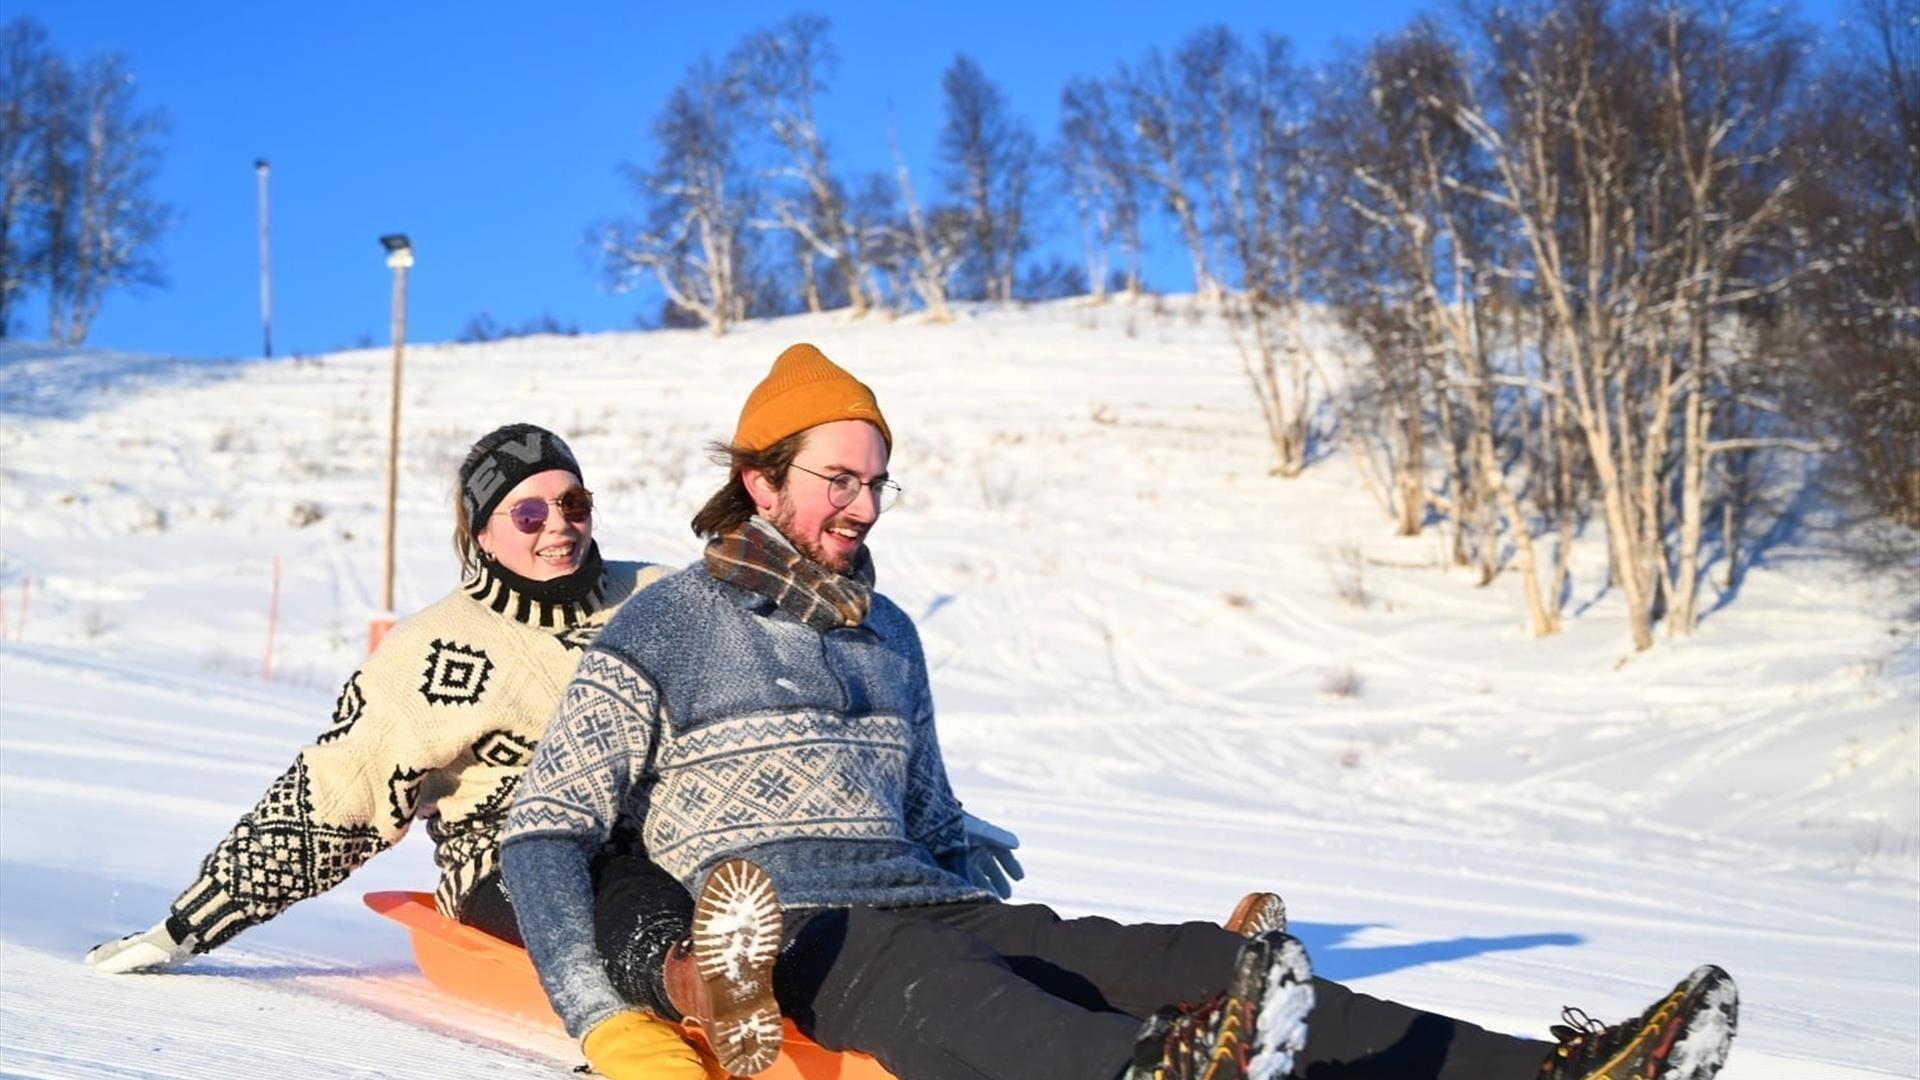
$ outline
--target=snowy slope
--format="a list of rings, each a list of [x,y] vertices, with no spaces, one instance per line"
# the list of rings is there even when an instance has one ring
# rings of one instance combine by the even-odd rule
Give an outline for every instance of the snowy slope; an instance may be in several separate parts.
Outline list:
[[[568,434],[603,508],[598,536],[609,555],[683,563],[697,552],[685,520],[720,478],[700,448],[730,431],[739,400],[783,344],[812,339],[876,387],[899,441],[892,469],[908,496],[874,536],[882,587],[922,624],[955,786],[971,808],[1023,835],[1024,898],[1132,919],[1218,917],[1248,888],[1281,890],[1321,972],[1368,991],[1537,1035],[1565,1002],[1610,1019],[1637,1010],[1698,961],[1720,962],[1740,978],[1746,1007],[1728,1078],[1920,1075],[1920,657],[1889,582],[1865,579],[1809,541],[1778,542],[1695,638],[1631,656],[1596,536],[1584,541],[1567,633],[1527,640],[1514,580],[1479,589],[1445,567],[1438,538],[1394,539],[1339,455],[1290,482],[1269,477],[1260,423],[1229,337],[1176,302],[1168,310],[1055,306],[977,315],[947,327],[809,317],[751,326],[722,340],[680,331],[408,349],[397,605],[413,610],[451,588],[450,474],[471,437],[505,420],[532,419]],[[347,884],[171,976],[95,977],[76,962],[94,941],[152,923],[210,845],[323,724],[338,683],[356,664],[379,586],[388,355],[377,349],[296,362],[208,365],[13,349],[0,357],[0,1072],[36,1076],[561,1075],[579,1059],[559,1034],[510,1026],[436,999],[412,971],[403,937],[359,906],[359,893],[432,881],[423,840],[382,856]],[[274,559],[284,567],[273,684],[260,681]]]

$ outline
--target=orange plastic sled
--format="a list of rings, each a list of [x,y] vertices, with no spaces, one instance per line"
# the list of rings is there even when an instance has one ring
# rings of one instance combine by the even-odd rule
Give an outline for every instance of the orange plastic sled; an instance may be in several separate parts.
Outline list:
[[[376,912],[409,928],[416,961],[427,981],[444,992],[487,1009],[560,1026],[525,950],[438,914],[431,894],[405,890],[367,893],[363,901]],[[897,1080],[871,1056],[854,1052],[838,1053],[819,1046],[786,1021],[782,1051],[774,1064],[757,1076],[765,1080]],[[694,1038],[702,1037],[697,1027],[687,1029]]]

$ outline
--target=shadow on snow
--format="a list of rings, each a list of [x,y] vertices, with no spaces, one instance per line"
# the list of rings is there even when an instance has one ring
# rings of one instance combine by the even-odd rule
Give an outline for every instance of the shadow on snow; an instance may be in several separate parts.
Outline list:
[[[1355,935],[1378,924],[1339,924],[1301,922],[1289,924],[1288,930],[1307,946],[1316,975],[1341,983],[1429,964],[1440,963],[1494,953],[1552,946],[1576,946],[1585,942],[1582,936],[1570,933],[1542,933],[1483,937],[1473,936],[1395,945],[1368,946],[1348,944]]]

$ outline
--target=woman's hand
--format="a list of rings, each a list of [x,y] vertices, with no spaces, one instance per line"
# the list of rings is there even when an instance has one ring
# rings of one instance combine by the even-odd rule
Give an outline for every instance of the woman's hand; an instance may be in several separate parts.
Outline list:
[[[85,956],[85,964],[98,971],[113,974],[164,969],[182,962],[194,955],[191,939],[185,942],[175,940],[164,920],[147,931],[131,934],[95,947]]]

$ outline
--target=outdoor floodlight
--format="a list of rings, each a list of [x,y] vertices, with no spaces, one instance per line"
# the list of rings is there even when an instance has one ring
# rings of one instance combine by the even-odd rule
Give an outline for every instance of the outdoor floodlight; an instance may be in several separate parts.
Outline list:
[[[380,236],[380,243],[388,253],[387,265],[397,270],[408,268],[413,264],[413,260],[409,238],[403,233],[393,233]]]

